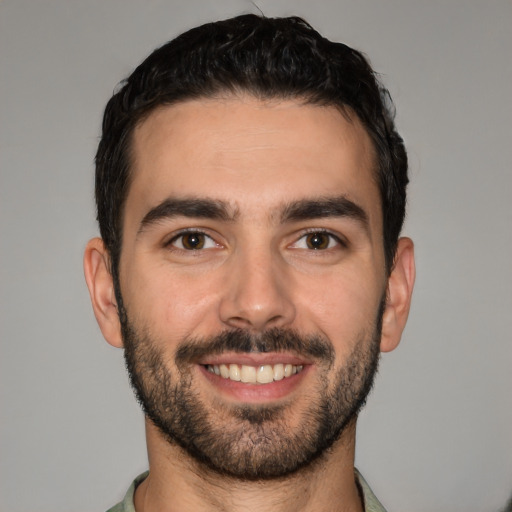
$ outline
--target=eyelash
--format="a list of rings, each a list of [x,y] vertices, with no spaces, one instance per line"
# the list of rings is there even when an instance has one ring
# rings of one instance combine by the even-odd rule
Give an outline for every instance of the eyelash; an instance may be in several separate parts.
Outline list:
[[[194,228],[183,230],[173,236],[165,245],[168,248],[175,251],[190,252],[198,252],[205,249],[211,249],[215,247],[204,247],[205,240],[208,245],[212,244],[217,247],[221,246],[206,232],[200,229]],[[330,240],[327,247],[323,248],[320,247],[316,248],[307,247],[301,249],[322,252],[335,248],[333,247],[329,247],[331,241],[344,248],[348,245],[344,239],[328,230],[319,228],[312,228],[305,231],[291,246],[298,245],[300,241],[305,239],[311,235],[323,235],[328,236]],[[187,235],[197,235],[204,237],[202,246],[195,248],[189,248],[183,247],[183,239],[182,242],[182,247],[177,247],[174,245],[177,240],[182,239]]]
[[[322,235],[326,235],[338,245],[344,248],[347,248],[348,244],[343,238],[336,234],[335,234],[328,230],[320,228],[310,228],[303,233],[292,245],[296,245],[299,241],[304,239],[308,236],[317,234]],[[326,250],[333,249],[332,247],[328,247],[324,249],[317,249],[316,250],[321,252]],[[316,251],[314,249],[310,249],[312,251]]]
[[[174,251],[191,252],[198,252],[205,248],[202,247],[196,248],[175,247],[174,243],[180,239],[182,239],[187,235],[197,235],[203,237],[207,240],[211,241],[215,246],[219,247],[220,245],[214,239],[214,238],[204,231],[200,229],[194,228],[190,228],[181,231],[173,236],[170,240],[165,243],[165,247],[169,248]],[[208,249],[213,247],[207,247]],[[183,239],[182,244],[183,246]]]

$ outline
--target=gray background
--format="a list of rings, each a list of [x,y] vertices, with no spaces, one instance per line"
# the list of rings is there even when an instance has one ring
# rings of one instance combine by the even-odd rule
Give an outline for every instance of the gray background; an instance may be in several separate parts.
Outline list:
[[[351,1],[257,1],[266,16],[301,14],[329,38],[343,41],[365,51],[391,91],[397,105],[399,126],[409,148],[411,167],[410,208],[405,232],[417,241],[418,280],[409,324],[398,351],[384,355],[377,386],[360,418],[356,463],[390,512],[471,512],[500,510],[512,491],[512,342],[511,122],[512,118],[512,5],[510,1]],[[96,234],[93,203],[93,157],[98,138],[102,110],[115,85],[155,47],[195,24],[257,10],[249,1],[221,0],[206,2],[112,0],[66,1],[0,0],[1,299],[0,415],[0,512],[102,511],[122,497],[131,479],[146,467],[143,420],[129,388],[120,351],[105,344],[92,314],[82,272],[82,254],[87,239]]]

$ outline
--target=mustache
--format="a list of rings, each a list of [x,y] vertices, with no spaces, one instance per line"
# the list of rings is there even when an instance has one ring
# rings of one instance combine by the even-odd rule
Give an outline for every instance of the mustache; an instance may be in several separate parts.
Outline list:
[[[209,338],[197,338],[184,340],[176,352],[175,360],[177,364],[193,363],[207,356],[219,355],[225,352],[246,353],[290,352],[303,356],[328,363],[331,366],[334,362],[334,349],[331,343],[327,338],[317,335],[303,335],[291,329],[274,328],[260,333],[255,333],[241,329],[226,331]]]

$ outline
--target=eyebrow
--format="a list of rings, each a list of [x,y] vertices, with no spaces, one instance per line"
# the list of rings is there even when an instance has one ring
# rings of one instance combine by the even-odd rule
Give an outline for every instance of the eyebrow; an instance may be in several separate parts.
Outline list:
[[[187,198],[180,199],[176,198],[168,198],[150,210],[141,221],[138,233],[140,233],[150,226],[166,219],[171,219],[175,217],[184,217],[210,219],[226,221],[234,221],[238,216],[238,211],[223,201],[209,199]]]
[[[338,196],[336,197],[322,197],[315,199],[308,199],[295,201],[286,205],[281,214],[281,223],[322,218],[337,217],[346,217],[354,220],[361,224],[366,231],[369,232],[369,217],[363,208],[351,200],[344,196]]]
[[[139,234],[152,225],[156,224],[160,221],[177,217],[200,218],[234,222],[239,216],[239,210],[234,208],[224,201],[202,198],[168,198],[150,210],[141,221],[138,233]],[[353,219],[362,225],[365,231],[369,232],[369,218],[364,209],[344,196],[324,197],[299,200],[288,203],[281,210],[279,222],[283,223],[334,217],[344,217]]]

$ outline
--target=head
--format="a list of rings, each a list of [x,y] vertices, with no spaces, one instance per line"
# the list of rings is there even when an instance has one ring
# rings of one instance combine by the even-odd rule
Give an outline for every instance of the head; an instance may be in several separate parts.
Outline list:
[[[333,106],[349,117],[358,117],[371,139],[376,154],[375,179],[379,187],[382,213],[384,251],[387,270],[391,270],[399,236],[405,215],[407,177],[407,155],[401,138],[395,129],[393,108],[388,92],[380,83],[363,54],[341,43],[332,42],[324,38],[302,19],[296,17],[271,19],[252,15],[245,15],[194,28],[154,51],[124,82],[108,103],[104,114],[102,138],[96,156],[96,190],[97,212],[101,235],[110,255],[111,271],[116,280],[123,238],[122,227],[124,206],[132,177],[132,139],[135,128],[157,108],[193,99],[218,97],[228,94],[236,95],[249,94],[259,99],[295,99],[306,104]]]
[[[398,238],[404,215],[407,168],[404,145],[394,129],[386,95],[363,56],[345,45],[328,42],[299,18],[275,19],[245,16],[193,29],[154,52],[138,67],[108,103],[97,159],[96,194],[102,240],[90,241],[85,258],[86,275],[97,319],[108,342],[123,347],[132,383],[150,421],[151,438],[166,438],[168,446],[180,449],[216,471],[242,478],[272,478],[292,474],[325,454],[335,444],[342,446],[372,385],[380,350],[392,350],[398,343],[407,315],[414,276],[412,242]]]

